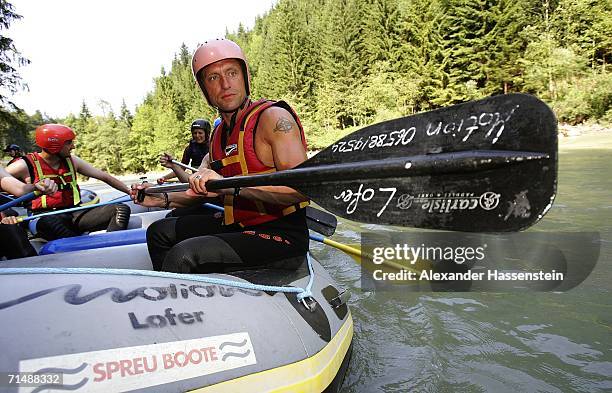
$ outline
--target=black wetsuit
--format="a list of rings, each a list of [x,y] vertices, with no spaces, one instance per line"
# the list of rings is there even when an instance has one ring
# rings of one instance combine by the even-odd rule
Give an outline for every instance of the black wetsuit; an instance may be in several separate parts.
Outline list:
[[[124,204],[120,203],[119,204],[107,205],[89,209],[68,213],[60,213],[53,215],[41,217],[38,222],[36,228],[39,236],[47,240],[78,236],[86,232],[96,231],[105,229],[109,232],[126,229],[129,221],[130,213],[130,207]]]
[[[29,242],[26,232],[18,225],[0,224],[0,258],[5,257],[8,259],[14,259],[32,256],[36,256],[37,254],[35,250]]]
[[[184,164],[197,168],[200,166],[202,161],[204,157],[209,151],[209,147],[208,143],[204,143],[200,144],[192,140],[189,144],[185,149],[181,161]]]
[[[208,215],[215,211],[208,207],[204,207],[204,202],[200,203],[202,204],[192,205],[194,206],[176,208],[171,210],[165,217],[180,217],[188,215]]]
[[[255,268],[264,266],[278,268],[295,269],[303,262],[309,246],[308,228],[304,208],[294,213],[266,223],[251,227],[241,227],[236,224],[226,226],[222,224],[222,213],[214,213],[165,218],[152,224],[147,231],[147,242],[154,269],[180,273],[199,273],[222,272]]]

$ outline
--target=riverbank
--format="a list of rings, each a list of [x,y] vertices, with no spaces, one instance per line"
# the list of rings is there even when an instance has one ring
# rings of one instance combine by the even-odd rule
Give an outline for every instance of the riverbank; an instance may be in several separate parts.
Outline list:
[[[582,149],[612,149],[612,128],[603,126],[598,124],[584,124],[573,126],[566,124],[559,124],[559,150]]]
[[[574,126],[560,123],[558,126],[559,136],[559,150],[578,149],[612,149],[612,126],[607,127],[599,124],[583,124]],[[308,152],[308,158],[310,158],[318,153],[321,150],[312,150]]]

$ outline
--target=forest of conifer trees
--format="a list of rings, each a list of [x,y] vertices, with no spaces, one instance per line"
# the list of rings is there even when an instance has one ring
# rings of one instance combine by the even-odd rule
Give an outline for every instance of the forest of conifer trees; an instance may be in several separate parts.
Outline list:
[[[251,30],[242,29],[225,34],[244,48],[250,63],[254,98],[284,99],[294,107],[302,119],[311,148],[324,147],[355,128],[376,122],[496,94],[519,92],[534,94],[551,105],[562,122],[577,123],[585,121],[612,122],[612,80],[609,63],[612,59],[612,6],[608,0],[280,0],[267,14],[259,17]],[[33,117],[18,111],[4,111],[13,120],[0,133],[1,140],[8,140],[9,128],[14,142],[25,141],[36,125],[51,120],[72,126],[78,133],[77,154],[98,167],[116,174],[159,169],[157,159],[160,152],[169,151],[178,154],[190,138],[189,125],[194,118],[213,119],[216,115],[207,105],[193,81],[190,65],[193,48],[179,47],[169,70],[162,70],[155,80],[155,87],[132,114],[124,105],[116,114],[108,107],[103,116],[93,116],[84,103],[80,112],[61,119],[46,119],[38,111]]]

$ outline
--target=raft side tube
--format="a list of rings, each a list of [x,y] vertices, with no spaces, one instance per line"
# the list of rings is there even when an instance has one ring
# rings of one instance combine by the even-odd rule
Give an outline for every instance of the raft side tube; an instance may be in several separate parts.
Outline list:
[[[6,370],[34,371],[51,367],[69,370],[63,383],[73,386],[87,379],[81,391],[115,391],[132,390],[162,392],[184,391],[205,387],[217,389],[242,386],[249,392],[260,388],[282,391],[323,391],[346,368],[341,365],[350,354],[353,326],[349,311],[340,318],[322,294],[324,289],[337,286],[318,262],[311,257],[315,276],[312,291],[317,306],[315,312],[300,310],[294,294],[253,291],[180,279],[126,275],[94,274],[46,274],[0,275],[0,318],[13,321],[0,335],[0,345],[4,350],[0,368]],[[145,244],[141,244],[37,257],[49,266],[97,266],[105,259],[108,267],[136,268],[148,255]],[[271,276],[280,285],[304,287],[308,281],[308,269],[303,266],[296,271],[259,271],[259,281],[269,283]],[[238,271],[234,274],[215,274],[206,276],[244,281]],[[24,258],[20,266],[33,266],[35,258]],[[257,283],[257,272],[248,271],[250,281]],[[329,336],[324,338],[323,328],[328,328]]]

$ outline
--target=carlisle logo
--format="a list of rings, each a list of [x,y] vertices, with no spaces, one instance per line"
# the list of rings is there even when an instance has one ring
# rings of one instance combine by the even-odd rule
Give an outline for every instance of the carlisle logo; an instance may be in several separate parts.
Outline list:
[[[457,210],[473,210],[479,207],[487,211],[495,209],[499,204],[501,195],[494,192],[485,192],[479,196],[472,193],[426,193],[420,194],[416,197],[408,194],[404,194],[398,197],[397,208],[404,210],[410,208],[415,203],[420,204],[422,209],[432,213],[446,213]]]
[[[228,156],[233,153],[237,150],[237,144],[233,144],[226,146],[225,151],[225,155]]]
[[[56,137],[48,137],[48,141],[51,142],[59,142],[59,139]]]

